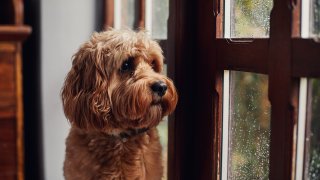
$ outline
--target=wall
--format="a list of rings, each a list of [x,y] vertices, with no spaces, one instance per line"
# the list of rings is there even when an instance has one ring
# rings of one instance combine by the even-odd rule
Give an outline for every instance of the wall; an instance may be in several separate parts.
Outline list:
[[[41,3],[41,42],[42,46],[41,49],[42,53],[41,58],[41,78],[43,126],[44,163],[45,175],[45,180],[60,180],[64,179],[62,170],[63,166],[65,147],[65,139],[68,133],[70,127],[63,113],[60,95],[60,91],[65,77],[71,66],[71,57],[77,50],[80,44],[89,38],[91,33],[94,31],[95,21],[95,1],[81,0],[43,0]]]

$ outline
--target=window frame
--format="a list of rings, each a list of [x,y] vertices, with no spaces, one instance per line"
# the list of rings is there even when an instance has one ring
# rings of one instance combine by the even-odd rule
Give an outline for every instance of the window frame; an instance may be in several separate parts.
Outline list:
[[[191,95],[196,96],[190,100],[194,106],[180,103],[176,111],[176,126],[180,126],[183,122],[188,121],[183,127],[176,127],[176,129],[187,129],[186,132],[191,129],[196,128],[193,135],[193,146],[195,150],[188,152],[187,157],[193,157],[193,165],[184,165],[180,163],[180,166],[187,170],[194,168],[191,172],[179,171],[180,175],[174,177],[186,177],[182,174],[192,175],[198,179],[220,179],[221,161],[222,100],[223,95],[222,91],[223,83],[222,78],[223,70],[235,70],[266,74],[269,75],[269,99],[271,103],[271,138],[270,161],[270,179],[293,179],[295,167],[295,137],[298,113],[299,95],[299,82],[301,77],[320,77],[320,63],[317,59],[320,55],[320,44],[311,39],[300,39],[300,32],[301,0],[292,0],[288,1],[274,0],[274,5],[270,19],[270,37],[266,39],[252,39],[252,42],[241,42],[222,38],[223,30],[222,26],[223,18],[223,1],[219,0],[190,2],[179,0],[171,0],[172,9],[170,9],[169,28],[169,44],[175,43],[174,47],[175,52],[169,51],[170,61],[175,59],[175,69],[174,73],[179,90],[188,95],[180,97],[180,101]],[[189,70],[194,67],[193,79],[197,81],[194,91],[188,89],[194,88],[193,83],[180,85],[179,81],[187,79]],[[188,55],[180,55],[181,52],[185,53],[187,48],[191,48],[196,52],[187,52]],[[182,137],[186,135],[176,130],[176,136]],[[179,112],[188,107],[191,112]],[[196,119],[195,127],[190,122]],[[184,142],[179,146],[188,146]],[[182,157],[181,162],[186,161]],[[190,114],[194,115],[186,118]]]

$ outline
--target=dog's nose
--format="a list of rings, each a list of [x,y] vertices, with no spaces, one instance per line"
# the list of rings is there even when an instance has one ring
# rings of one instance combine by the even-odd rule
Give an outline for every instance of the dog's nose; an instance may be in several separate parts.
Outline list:
[[[154,82],[156,83],[152,84],[151,88],[153,92],[157,93],[158,95],[162,97],[166,92],[167,88],[167,85],[163,82],[161,81],[157,81],[159,82]]]

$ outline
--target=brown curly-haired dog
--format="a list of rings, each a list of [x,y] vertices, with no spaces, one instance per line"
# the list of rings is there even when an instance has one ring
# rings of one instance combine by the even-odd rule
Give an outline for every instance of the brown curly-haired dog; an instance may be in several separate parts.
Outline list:
[[[150,39],[144,31],[135,32],[128,30],[115,30],[111,29],[105,32],[93,34],[90,40],[82,45],[73,58],[72,67],[66,78],[62,92],[63,105],[65,114],[71,123],[71,129],[66,142],[66,156],[64,166],[64,177],[69,180],[94,180],[98,179],[123,180],[160,180],[163,172],[161,153],[161,147],[156,127],[163,117],[169,114],[174,110],[177,103],[177,93],[171,80],[161,74],[163,63],[162,51],[158,43]]]

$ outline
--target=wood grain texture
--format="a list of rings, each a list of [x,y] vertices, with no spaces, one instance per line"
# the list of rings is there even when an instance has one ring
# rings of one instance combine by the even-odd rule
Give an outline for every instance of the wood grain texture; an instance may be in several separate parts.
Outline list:
[[[269,179],[292,179],[292,165],[294,118],[294,108],[291,101],[293,82],[291,76],[291,69],[292,65],[291,60],[291,47],[292,25],[292,7],[288,6],[287,1],[279,0],[275,0],[273,9],[271,13],[270,22],[270,45],[268,53],[269,88],[268,95],[271,105],[271,126],[270,149],[270,168]]]
[[[135,19],[137,19],[136,26],[138,28],[145,28],[145,12],[146,4],[145,0],[139,0],[137,1],[138,5],[135,7],[139,7],[137,8],[138,12],[135,14],[137,14],[137,18]]]
[[[301,0],[291,0],[294,8],[293,7],[292,14],[292,37],[299,37],[297,38],[301,37],[301,10],[302,12],[301,7]]]
[[[16,63],[15,70],[15,74],[16,80],[15,78],[16,88],[16,131],[17,159],[17,172],[18,180],[23,180],[24,178],[24,149],[23,128],[23,90],[22,85],[23,87],[22,80],[22,51],[22,43],[17,43],[17,52],[15,55]]]
[[[0,119],[5,118],[12,117],[15,115],[16,111],[16,103],[15,99],[16,95],[15,89],[16,91],[15,76],[15,64],[14,53],[10,51],[12,50],[11,44],[7,43],[0,43],[0,47],[2,47],[2,50],[0,50]],[[3,50],[8,49],[7,53]]]
[[[114,0],[104,0],[104,28],[107,29],[114,26]]]
[[[168,162],[168,179],[172,180],[177,179],[200,179],[198,178],[194,178],[196,164],[195,163],[194,153],[195,125],[195,105],[194,101],[196,88],[195,65],[197,60],[195,54],[195,48],[196,21],[194,1],[176,0],[169,0],[169,7],[168,32],[167,50],[168,56],[168,71],[169,77],[173,79],[175,83],[179,96],[179,101],[175,112],[171,117],[169,121],[169,131]]]
[[[22,25],[23,23],[24,15],[23,0],[13,0],[14,10],[15,24],[18,25]]]
[[[219,61],[218,65],[220,69],[224,69],[244,71],[251,72],[267,74],[268,72],[268,56],[266,56],[268,53],[269,43],[269,39],[253,39],[255,40],[241,39],[234,40],[226,39],[218,39],[216,40],[218,52],[218,61]]]
[[[23,174],[24,167],[23,166],[23,133],[22,92],[21,53],[20,44],[15,42],[4,42],[0,41],[0,145],[1,143],[0,153],[2,158],[0,161],[0,179],[15,179],[22,180],[24,179]]]
[[[31,27],[27,26],[19,26],[7,25],[5,26],[0,26],[0,41],[22,41],[26,39],[30,34],[32,30],[31,31]]]
[[[0,133],[1,131],[0,140],[0,155],[1,153],[0,160],[0,179],[9,180],[16,180],[17,178],[17,171],[16,173],[17,165],[17,158],[16,153],[17,147],[15,142],[16,138],[16,117],[12,117],[4,118],[0,118]]]
[[[196,35],[190,34],[188,36],[195,36],[196,38],[194,50],[196,54],[193,65],[196,70],[196,82],[195,87],[196,91],[195,98],[195,116],[197,120],[195,124],[195,154],[195,179],[215,179],[217,171],[213,167],[217,167],[216,160],[217,155],[215,152],[219,151],[218,146],[219,148],[218,142],[214,141],[215,133],[219,133],[219,127],[215,127],[216,123],[222,119],[219,112],[220,108],[219,103],[221,99],[219,92],[220,81],[216,79],[217,75],[221,73],[221,69],[218,69],[218,64],[219,60],[218,53],[218,45],[216,42],[216,37],[219,33],[219,28],[217,28],[217,23],[218,19],[212,11],[212,7],[214,7],[214,1],[208,1],[202,0],[197,2],[197,4],[193,4],[193,7],[196,7],[196,12],[194,13],[196,26]]]
[[[292,70],[293,76],[298,77],[320,77],[320,43],[312,39],[293,39],[292,42],[292,51],[293,57],[292,62],[293,60]]]

